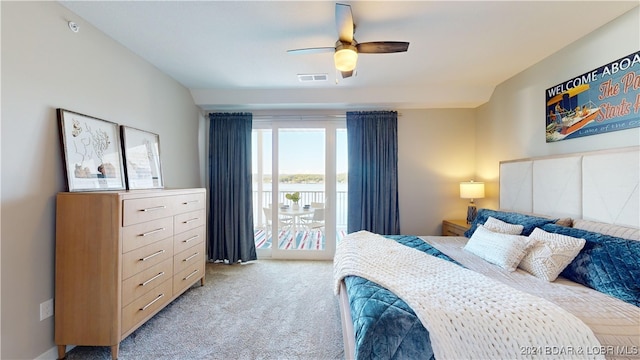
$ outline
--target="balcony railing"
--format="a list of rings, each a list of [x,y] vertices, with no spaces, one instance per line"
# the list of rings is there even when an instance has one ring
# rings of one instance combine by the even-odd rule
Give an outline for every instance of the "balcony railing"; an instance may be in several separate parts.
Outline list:
[[[254,207],[253,211],[254,227],[263,227],[265,223],[264,213],[260,207],[269,207],[272,201],[272,191],[268,190],[263,192],[253,191],[253,201]],[[336,229],[346,229],[347,225],[347,191],[338,191],[336,194]],[[300,199],[299,202],[300,206],[314,202],[325,203],[325,191],[299,191],[300,195]],[[286,199],[284,196],[292,191],[280,191],[278,195],[278,203],[291,204],[291,201]],[[256,205],[261,204],[260,206]]]

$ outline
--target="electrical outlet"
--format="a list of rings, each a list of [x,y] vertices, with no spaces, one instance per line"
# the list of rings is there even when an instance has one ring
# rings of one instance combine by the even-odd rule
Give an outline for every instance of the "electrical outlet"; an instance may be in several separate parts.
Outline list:
[[[54,315],[54,310],[53,299],[50,299],[40,304],[40,321],[41,321]]]

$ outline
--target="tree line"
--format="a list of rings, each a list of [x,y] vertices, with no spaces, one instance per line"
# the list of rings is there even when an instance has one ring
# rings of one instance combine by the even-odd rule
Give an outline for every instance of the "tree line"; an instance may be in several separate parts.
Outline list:
[[[324,183],[324,175],[320,174],[283,174],[279,176],[279,183],[302,184],[313,184]],[[345,183],[347,180],[347,173],[336,174],[337,182],[340,183]],[[263,175],[263,183],[272,183],[272,175]],[[256,176],[254,173],[254,177]]]

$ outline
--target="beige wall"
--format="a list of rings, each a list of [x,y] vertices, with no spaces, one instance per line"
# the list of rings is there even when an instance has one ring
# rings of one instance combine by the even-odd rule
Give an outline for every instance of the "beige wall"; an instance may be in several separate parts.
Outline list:
[[[476,170],[480,180],[487,182],[487,195],[492,197],[484,201],[485,206],[498,208],[498,191],[499,161],[545,155],[571,153],[636,145],[640,144],[640,128],[631,129],[551,143],[545,143],[545,90],[563,81],[590,71],[640,49],[640,6],[632,10],[512,78],[499,85],[488,102],[477,109],[476,140],[476,151],[477,155]]]
[[[65,188],[55,109],[60,107],[119,123],[158,133],[160,137],[165,183],[167,187],[201,187],[198,152],[198,111],[188,90],[80,19],[55,2],[11,2],[1,1],[2,75],[1,143],[2,149],[1,278],[2,359],[32,359],[53,348],[53,318],[39,321],[39,304],[54,295],[55,194]],[[72,33],[67,26],[67,20],[75,20],[80,26],[80,33]]]
[[[475,114],[475,109],[433,109],[431,110],[402,110],[398,123],[398,135],[399,145],[398,152],[400,229],[403,234],[424,235],[439,235],[441,231],[441,223],[443,219],[462,219],[466,218],[467,201],[459,198],[459,182],[475,179]]]

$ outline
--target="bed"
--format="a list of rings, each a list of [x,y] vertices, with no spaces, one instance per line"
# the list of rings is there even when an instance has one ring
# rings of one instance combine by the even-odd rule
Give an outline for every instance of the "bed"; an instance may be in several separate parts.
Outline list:
[[[346,358],[372,359],[519,358],[587,358],[640,359],[640,229],[639,200],[640,146],[613,150],[501,162],[500,167],[500,210],[480,209],[476,220],[464,237],[418,236],[384,236],[363,232],[350,234],[339,244],[334,261],[335,291],[339,298]],[[558,251],[551,255],[543,253],[550,248]],[[520,259],[510,259],[515,252]],[[500,247],[508,243],[507,251]]]

